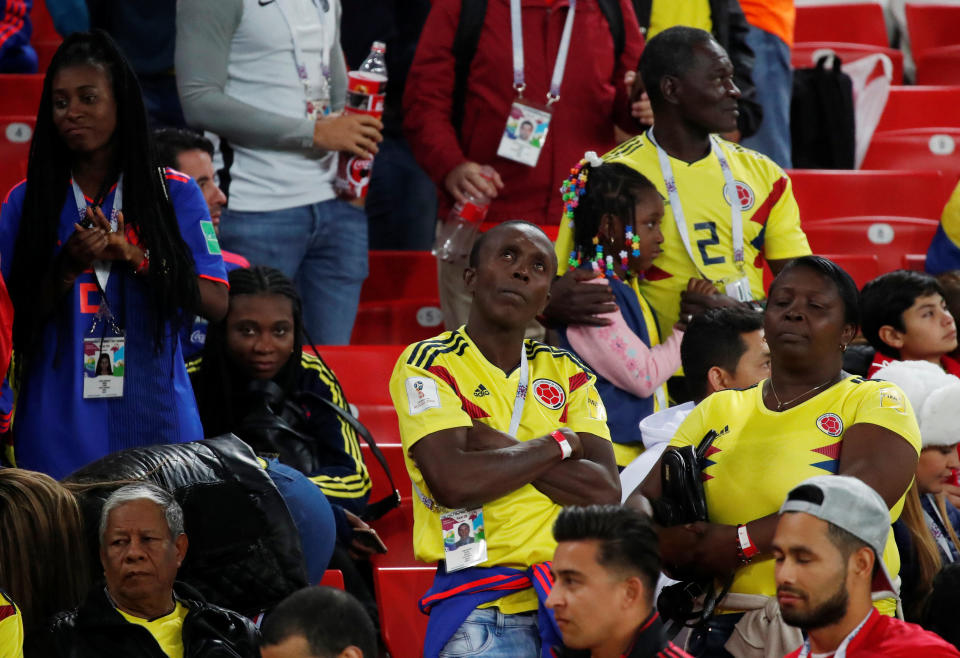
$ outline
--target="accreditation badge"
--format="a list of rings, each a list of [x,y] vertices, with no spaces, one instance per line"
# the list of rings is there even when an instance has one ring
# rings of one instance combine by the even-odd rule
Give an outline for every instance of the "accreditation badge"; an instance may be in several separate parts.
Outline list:
[[[123,397],[123,388],[125,373],[125,339],[123,333],[116,325],[105,303],[101,303],[100,309],[94,317],[91,327],[83,342],[83,399],[95,399],[118,398]]]
[[[545,143],[551,118],[550,110],[517,101],[512,104],[511,109],[497,153],[498,156],[532,167],[536,165],[541,151]]]
[[[744,276],[726,283],[724,289],[726,295],[740,302],[749,302],[753,300],[753,296],[751,290],[748,277]]]
[[[487,560],[487,543],[485,537],[483,514],[482,508],[468,510],[464,509],[448,511],[440,515],[442,537],[444,548],[444,559],[447,573],[479,565]]]

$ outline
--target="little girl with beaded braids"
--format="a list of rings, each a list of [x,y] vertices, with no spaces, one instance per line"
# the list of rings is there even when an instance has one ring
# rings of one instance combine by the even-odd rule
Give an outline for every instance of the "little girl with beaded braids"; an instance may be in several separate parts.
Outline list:
[[[564,203],[564,222],[572,222],[576,250],[570,254],[569,267],[591,269],[598,275],[591,283],[610,286],[618,309],[606,316],[612,322],[607,326],[568,326],[559,329],[561,345],[579,355],[598,376],[597,388],[608,411],[608,422],[619,467],[624,467],[643,451],[639,421],[667,406],[665,382],[680,368],[680,346],[685,324],[677,323],[668,336],[661,332],[655,313],[640,293],[636,282],[655,272],[650,269],[664,239],[659,226],[665,210],[663,202],[654,185],[636,170],[620,163],[606,163],[593,152],[587,152],[561,186]],[[710,281],[691,278],[687,290],[708,296],[719,293]],[[685,304],[685,319],[707,309]]]

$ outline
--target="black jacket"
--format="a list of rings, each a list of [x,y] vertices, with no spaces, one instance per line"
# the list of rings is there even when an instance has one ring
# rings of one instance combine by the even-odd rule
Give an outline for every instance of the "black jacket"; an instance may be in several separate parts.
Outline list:
[[[40,637],[30,639],[25,655],[31,658],[100,658],[105,657],[144,658],[165,658],[166,655],[146,628],[128,622],[110,603],[103,588],[97,585],[76,610],[59,614],[53,619],[47,632]],[[190,610],[184,620],[182,631],[185,658],[259,658],[259,633],[250,621],[237,613],[207,603],[198,592],[184,583],[177,582],[174,586],[175,597]]]
[[[652,612],[639,628],[632,644],[624,654],[625,658],[691,658],[688,654],[669,641],[664,635],[663,625],[657,612]],[[560,658],[589,658],[590,650],[578,650],[564,649],[560,654]]]
[[[756,100],[756,88],[752,78],[755,55],[747,43],[746,38],[749,26],[738,0],[709,0],[713,36],[729,55],[734,68],[734,82],[740,90],[738,126],[742,139],[751,136],[757,132],[762,121],[763,113],[762,107]],[[653,0],[632,0],[641,30],[645,35],[649,26]]]

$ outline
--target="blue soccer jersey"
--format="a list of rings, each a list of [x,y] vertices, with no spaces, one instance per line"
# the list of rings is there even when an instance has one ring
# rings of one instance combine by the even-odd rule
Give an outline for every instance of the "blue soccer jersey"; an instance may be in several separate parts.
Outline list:
[[[104,292],[110,309],[125,334],[125,376],[122,398],[85,399],[83,395],[84,366],[83,339],[90,331],[101,300],[93,270],[82,273],[41,332],[41,345],[26,367],[18,397],[13,429],[15,459],[19,467],[42,471],[58,479],[107,454],[130,447],[203,439],[202,426],[182,355],[179,337],[168,322],[158,350],[156,346],[156,316],[147,282],[126,266],[114,263]],[[186,175],[167,168],[165,177],[182,236],[192,255],[198,276],[227,284],[224,266],[203,195],[195,182]],[[0,272],[9,280],[26,186],[24,181],[10,191],[0,211]],[[73,232],[78,210],[68,187],[59,222],[57,252]],[[111,190],[101,206],[105,216],[110,217],[116,189]],[[125,215],[132,218],[135,211],[128,206]]]

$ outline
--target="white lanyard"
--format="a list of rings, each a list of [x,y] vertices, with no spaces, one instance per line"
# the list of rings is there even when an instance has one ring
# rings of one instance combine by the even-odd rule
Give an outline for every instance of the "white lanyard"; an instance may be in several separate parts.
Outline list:
[[[559,94],[569,50],[576,5],[576,0],[569,0],[568,13],[565,22],[547,97],[547,106],[551,105],[559,100]],[[513,56],[514,84],[518,97],[522,97],[525,88],[524,55],[521,10],[521,0],[511,0],[511,32]]]
[[[110,226],[112,231],[116,231],[118,226],[117,217],[122,208],[123,200],[123,174],[121,173],[118,179],[110,216]],[[105,262],[99,260],[94,262],[94,271],[101,290],[105,294],[112,264],[110,261]],[[79,223],[83,221],[86,215],[87,205],[85,196],[73,178],[71,178],[71,184],[79,216]]]
[[[930,500],[933,511],[940,523],[938,525],[924,507],[922,509],[925,520],[930,531],[940,548],[942,553],[946,556],[947,560],[952,563],[954,561],[950,546],[940,527],[947,527],[935,501],[930,494],[925,494]]]
[[[875,611],[872,607],[870,612],[851,633],[847,635],[833,654],[833,658],[846,658],[846,651],[847,647],[852,640],[860,631]],[[797,658],[806,658],[810,655],[811,649],[809,638],[804,640],[803,649]]]
[[[743,273],[744,263],[744,244],[742,211],[733,174],[725,155],[715,136],[710,136],[712,153],[718,158],[724,178],[724,196],[730,199],[734,262],[739,272]],[[656,147],[661,171],[670,202],[671,209],[677,229],[688,255],[696,267],[697,261],[694,255],[691,245],[687,226],[669,156],[656,140],[652,128],[647,131],[648,140]]]
[[[295,64],[298,76],[302,84],[308,101],[312,100],[310,92],[311,85],[310,81],[309,70],[306,64],[306,60],[297,36],[295,25],[284,6],[284,0],[276,0],[276,4],[289,29],[294,53]],[[320,70],[325,84],[322,88],[329,89],[330,69],[324,58],[325,42],[320,48]],[[318,16],[321,35],[321,42],[323,42],[323,17],[318,6]]]
[[[511,437],[516,438],[527,394],[529,374],[528,360],[526,353],[526,346],[524,345],[521,350],[520,373],[520,377],[516,394],[508,433]]]

